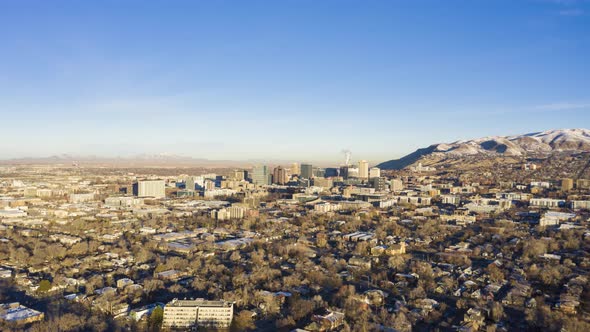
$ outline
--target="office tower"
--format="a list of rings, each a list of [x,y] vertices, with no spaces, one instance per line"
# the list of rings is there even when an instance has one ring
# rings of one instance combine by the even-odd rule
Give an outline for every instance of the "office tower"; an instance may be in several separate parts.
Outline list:
[[[326,167],[324,176],[327,178],[332,177],[337,177],[339,174],[339,169],[337,168],[327,168]]]
[[[195,190],[195,181],[194,177],[190,176],[185,179],[185,189],[188,190]]]
[[[377,178],[381,176],[380,169],[376,167],[373,167],[369,169],[369,178]]]
[[[349,166],[347,165],[343,166],[341,166],[339,171],[339,175],[344,179],[348,179],[349,175],[348,168],[349,170]]]
[[[284,185],[287,181],[287,173],[285,169],[281,166],[278,166],[274,168],[273,173],[273,183]]]
[[[300,174],[300,168],[298,163],[293,163],[291,167],[291,175],[295,175],[299,176]]]
[[[234,170],[233,175],[233,179],[238,181],[242,181],[247,179],[247,172],[244,170]]]
[[[367,161],[365,160],[360,160],[359,163],[358,169],[359,169],[358,173],[358,177],[363,179],[367,179],[369,176],[369,166]]]
[[[210,179],[205,179],[204,182],[203,187],[205,191],[215,190],[215,181]]]
[[[141,197],[146,197],[165,198],[165,180],[142,180],[137,182],[137,195]]]
[[[215,184],[215,188],[216,187],[220,188],[221,187],[221,183],[225,180],[225,176],[219,175],[217,176],[216,176],[214,180]]]
[[[321,178],[325,177],[325,173],[326,175],[325,169],[321,168],[315,168],[313,171],[313,177],[319,177]]]
[[[256,184],[257,185],[269,185],[271,182],[271,178],[272,176],[268,170],[268,166],[257,166],[253,168],[252,175],[252,183]]]
[[[348,178],[359,178],[359,168],[350,166],[349,168],[348,166]]]
[[[573,185],[574,185],[573,179],[567,178],[565,178],[561,180],[561,190],[564,191],[568,191],[573,189]]]
[[[326,188],[329,189],[333,187],[333,180],[330,178],[317,177],[313,179],[313,186]]]
[[[313,168],[311,164],[301,164],[300,175],[303,178],[307,179],[311,179],[313,176]]]
[[[377,191],[385,191],[385,190],[387,187],[387,182],[385,178],[378,177],[374,177],[370,179],[370,180],[374,189]]]

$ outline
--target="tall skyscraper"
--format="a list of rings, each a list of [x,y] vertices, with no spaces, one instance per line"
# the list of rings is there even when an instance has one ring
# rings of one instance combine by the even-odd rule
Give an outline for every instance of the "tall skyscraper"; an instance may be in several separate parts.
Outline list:
[[[339,174],[339,169],[337,168],[333,168],[329,167],[331,168],[325,168],[324,176],[327,178],[332,177],[337,177]]]
[[[313,168],[311,164],[301,164],[301,177],[307,179],[311,179],[313,176]]]
[[[313,176],[314,178],[319,177],[324,178],[322,177],[326,177],[326,172],[324,168],[315,168],[313,171]]]
[[[253,168],[252,175],[252,183],[256,184],[257,185],[269,185],[271,182],[271,175],[269,171],[267,166],[263,165],[264,166],[257,166]]]
[[[142,180],[138,181],[137,188],[137,195],[141,197],[146,197],[165,198],[165,180]]]
[[[190,190],[195,190],[195,181],[194,177],[190,176],[188,176],[185,180],[185,189]]]
[[[285,169],[281,166],[278,166],[274,168],[273,173],[273,183],[284,185],[287,181],[287,173]]]
[[[373,167],[369,169],[369,178],[377,178],[381,176],[380,169],[376,167]]]
[[[358,177],[364,179],[370,178],[369,177],[369,165],[367,161],[366,160],[363,160],[359,161],[359,173]]]
[[[347,165],[343,165],[345,166],[341,166],[339,170],[339,176],[343,178],[344,179],[348,179],[349,175],[348,169],[349,171],[349,166]]]
[[[299,176],[300,174],[300,168],[298,163],[293,163],[291,167],[291,175],[295,175]]]

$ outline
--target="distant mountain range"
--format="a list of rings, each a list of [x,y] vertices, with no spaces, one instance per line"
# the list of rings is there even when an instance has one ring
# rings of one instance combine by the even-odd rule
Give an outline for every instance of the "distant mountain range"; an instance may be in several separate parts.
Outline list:
[[[470,140],[463,140],[450,143],[446,143],[434,144],[425,148],[419,149],[414,152],[399,159],[392,160],[381,163],[377,167],[387,170],[393,169],[395,170],[402,169],[415,163],[426,156],[449,158],[481,155],[484,156],[524,156],[530,154],[550,154],[554,152],[572,151],[573,152],[590,151],[590,130],[586,129],[562,129],[560,130],[552,130],[512,136],[494,136],[486,137]]]
[[[136,167],[151,166],[172,167],[176,166],[181,167],[205,167],[209,168],[242,167],[250,167],[258,164],[287,165],[294,161],[284,160],[267,159],[261,160],[257,159],[241,160],[214,160],[203,158],[196,158],[165,153],[158,154],[142,154],[131,156],[110,157],[89,155],[77,155],[63,154],[46,157],[31,157],[0,160],[0,164],[9,165],[32,164],[49,165],[109,165],[121,167]]]

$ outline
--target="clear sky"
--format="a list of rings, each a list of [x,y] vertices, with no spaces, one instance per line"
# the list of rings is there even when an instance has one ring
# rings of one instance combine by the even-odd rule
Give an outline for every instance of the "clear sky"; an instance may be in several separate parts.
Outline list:
[[[0,0],[0,159],[61,154],[116,156],[163,152],[210,159],[247,159],[342,160],[342,149],[351,149],[354,160],[365,159],[376,162],[395,158],[432,143],[494,135],[516,134],[559,128],[590,128],[590,2],[581,0],[490,0],[440,1],[402,0],[184,1],[57,1]]]

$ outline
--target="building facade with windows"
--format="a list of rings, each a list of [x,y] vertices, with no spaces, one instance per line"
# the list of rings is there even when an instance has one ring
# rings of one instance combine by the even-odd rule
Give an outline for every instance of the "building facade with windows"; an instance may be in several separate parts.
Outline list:
[[[163,326],[170,328],[210,327],[217,328],[226,328],[230,326],[233,318],[233,303],[226,301],[210,301],[202,299],[190,300],[182,300],[174,299],[166,305],[164,309]]]

